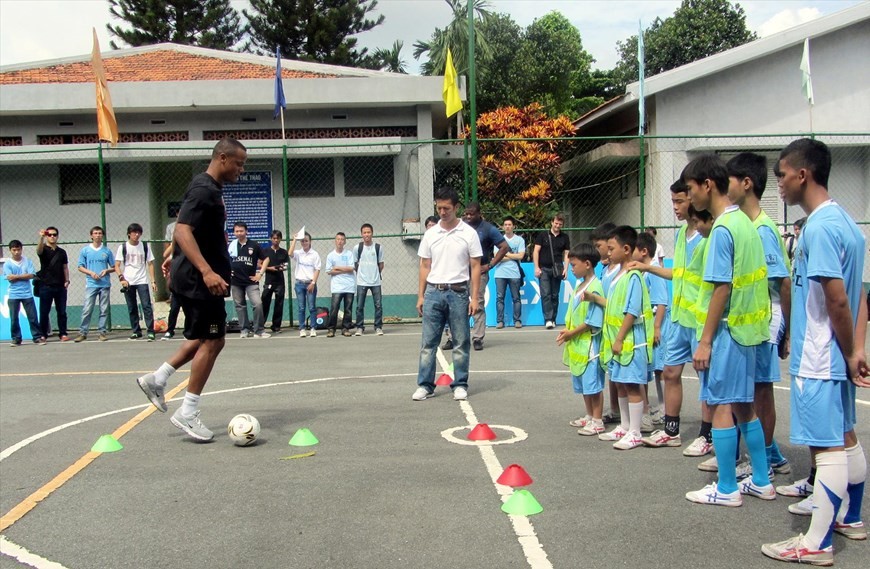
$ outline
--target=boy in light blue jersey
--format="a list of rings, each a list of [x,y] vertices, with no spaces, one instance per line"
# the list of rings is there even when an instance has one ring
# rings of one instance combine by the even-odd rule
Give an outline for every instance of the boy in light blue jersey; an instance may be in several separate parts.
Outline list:
[[[495,267],[494,276],[496,281],[497,301],[496,306],[497,328],[504,328],[505,322],[504,313],[506,292],[509,286],[512,303],[514,324],[515,328],[522,328],[522,307],[520,292],[523,282],[524,276],[520,262],[525,256],[526,247],[525,240],[520,236],[513,233],[517,221],[511,216],[506,216],[503,221],[504,238],[509,250]],[[493,247],[493,255],[497,254],[498,248]]]
[[[104,232],[101,226],[94,226],[90,231],[92,243],[81,250],[77,268],[79,272],[86,275],[86,283],[85,296],[82,309],[82,317],[79,333],[75,339],[76,343],[86,340],[89,330],[91,317],[95,304],[99,304],[99,316],[98,325],[100,342],[108,340],[108,323],[110,283],[109,273],[115,272],[115,260],[111,251],[103,244]]]
[[[867,308],[863,300],[862,278],[865,247],[864,238],[854,222],[837,203],[830,199],[827,188],[831,164],[831,154],[825,143],[801,138],[789,144],[781,153],[776,169],[780,194],[787,205],[800,205],[809,216],[796,246],[792,279],[791,392],[791,443],[810,446],[816,470],[810,507],[811,521],[807,532],[781,542],[762,545],[763,554],[776,560],[823,565],[833,565],[832,531],[857,540],[867,539],[867,531],[860,517],[867,469],[865,455],[855,433],[855,387],[870,387],[868,364],[864,348],[866,336]]]
[[[618,268],[611,265],[607,246],[608,236],[616,226],[613,222],[605,222],[594,229],[590,236],[590,241],[599,253],[601,259],[595,268],[595,275],[601,282],[606,297],[610,281]],[[618,403],[618,396],[616,388],[608,378],[607,382],[610,405],[610,411],[602,416],[604,423],[618,423],[621,419]],[[582,419],[577,419],[569,424],[578,427],[582,427]],[[603,298],[598,305],[604,307]]]
[[[22,336],[19,319],[20,309],[24,309],[30,328],[32,341],[40,346],[46,344],[46,339],[41,335],[31,281],[36,277],[36,270],[31,260],[23,256],[23,246],[20,240],[13,240],[8,244],[11,257],[7,258],[3,266],[3,278],[9,282],[9,287],[7,293],[7,307],[9,312],[11,339],[11,347],[21,346]]]
[[[771,301],[770,340],[759,345],[756,353],[755,408],[764,431],[769,473],[787,474],[791,472],[790,464],[781,454],[774,437],[776,415],[773,384],[780,381],[780,370],[778,357],[787,358],[787,351],[779,348],[788,342],[791,299],[790,264],[783,241],[775,225],[759,204],[767,182],[767,159],[763,156],[751,153],[740,153],[727,162],[729,178],[728,196],[752,221],[761,239],[767,267],[768,291]]]

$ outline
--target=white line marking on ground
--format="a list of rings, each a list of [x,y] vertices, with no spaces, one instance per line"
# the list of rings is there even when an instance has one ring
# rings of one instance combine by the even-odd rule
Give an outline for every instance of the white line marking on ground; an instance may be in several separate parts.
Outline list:
[[[39,569],[67,569],[66,567],[56,562],[51,561],[31,552],[24,548],[10,541],[4,536],[0,534],[0,553],[13,558],[20,563]]]
[[[450,442],[457,444],[468,446],[488,446],[506,444],[513,444],[527,439],[528,435],[525,431],[516,427],[505,425],[494,425],[490,424],[489,427],[494,430],[506,430],[511,432],[514,436],[508,439],[499,439],[491,441],[486,440],[478,441],[474,441],[457,437],[455,433],[461,430],[471,430],[474,426],[465,425],[446,429],[441,432],[441,436]]]

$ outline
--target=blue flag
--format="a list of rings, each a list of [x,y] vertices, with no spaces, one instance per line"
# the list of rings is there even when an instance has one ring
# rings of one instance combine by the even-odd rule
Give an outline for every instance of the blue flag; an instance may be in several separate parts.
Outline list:
[[[280,48],[276,48],[276,59],[277,57],[276,71],[275,86],[274,91],[275,105],[273,118],[277,118],[280,113],[280,109],[286,108],[286,102],[283,87],[281,68]]]

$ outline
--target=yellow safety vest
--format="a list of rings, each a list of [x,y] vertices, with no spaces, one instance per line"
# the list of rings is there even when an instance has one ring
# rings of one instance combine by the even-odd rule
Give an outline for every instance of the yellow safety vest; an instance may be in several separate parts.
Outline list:
[[[645,331],[647,359],[651,362],[654,340],[654,320],[647,287],[639,271],[633,270],[623,275],[616,283],[611,285],[610,296],[607,300],[602,337],[602,344],[599,358],[603,366],[615,359],[620,365],[626,366],[630,364],[634,356],[634,350],[642,346],[636,346],[633,331],[630,329],[623,342],[623,350],[618,356],[613,354],[612,346],[621,327],[625,316],[623,311],[626,304],[630,277],[634,275],[638,276],[642,291],[642,313],[639,318],[643,323]]]
[[[767,227],[772,230],[778,241],[785,264],[788,273],[791,274],[791,265],[786,247],[778,228],[763,209],[758,216],[758,217],[752,222],[757,231],[762,225]]]
[[[601,333],[597,332],[587,331],[566,342],[563,351],[563,363],[570,368],[572,375],[579,376],[584,373],[589,362],[593,336]],[[566,329],[573,329],[583,324],[586,320],[590,305],[590,301],[578,302],[576,295],[583,287],[583,283],[578,282],[574,290],[566,317]],[[604,297],[603,288],[600,280],[594,277],[585,290],[585,295],[594,294]]]
[[[686,327],[698,330],[703,328],[706,321],[706,312],[700,309],[697,302],[700,288],[703,283],[703,272],[706,262],[709,240],[703,237],[701,241],[695,248],[692,259],[686,269],[687,278],[686,289],[691,289],[690,296],[687,293],[683,298],[690,325]]]
[[[672,287],[671,320],[687,328],[694,328],[697,324],[695,314],[695,306],[698,290],[702,282],[703,262],[698,267],[699,254],[701,249],[705,247],[706,239],[702,238],[695,248],[691,259],[686,260],[687,238],[687,226],[683,225],[678,233],[674,257],[674,264],[672,274]]]
[[[719,216],[714,222],[713,231],[718,227],[723,227],[732,235],[734,255],[729,308],[727,321],[731,337],[739,344],[746,346],[754,346],[769,340],[769,324],[771,316],[770,301],[767,283],[767,269],[761,240],[751,220],[740,209],[734,209]],[[700,313],[707,314],[715,283],[704,281],[700,287],[697,308]],[[704,326],[699,324],[695,336],[700,340]]]

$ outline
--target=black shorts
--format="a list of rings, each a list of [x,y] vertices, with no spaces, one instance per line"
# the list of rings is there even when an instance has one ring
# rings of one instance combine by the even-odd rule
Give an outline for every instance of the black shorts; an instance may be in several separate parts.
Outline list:
[[[215,297],[207,299],[197,299],[176,294],[177,298],[185,316],[184,337],[189,340],[199,340],[223,338],[226,334],[226,313],[224,297]]]

